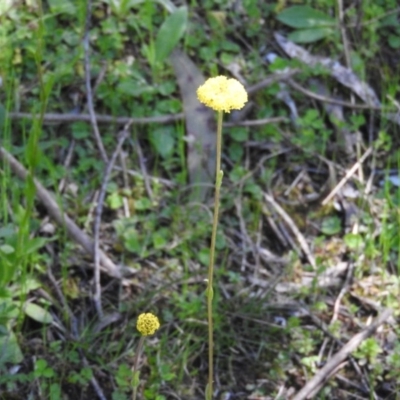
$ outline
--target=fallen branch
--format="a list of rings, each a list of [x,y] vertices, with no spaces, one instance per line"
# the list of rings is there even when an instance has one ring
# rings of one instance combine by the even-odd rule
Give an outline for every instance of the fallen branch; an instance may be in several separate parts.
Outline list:
[[[94,300],[99,318],[101,321],[103,318],[103,312],[101,300],[100,270],[100,248],[99,244],[100,240],[100,228],[103,209],[103,205],[105,200],[107,188],[112,170],[115,163],[116,159],[119,154],[124,143],[130,133],[129,129],[131,124],[127,124],[124,129],[120,134],[116,148],[105,169],[100,191],[97,202],[96,209],[93,232],[94,240],[94,273],[95,289]]]
[[[373,149],[370,146],[358,161],[354,164],[352,168],[350,168],[342,179],[336,186],[322,202],[323,206],[329,203],[329,202],[340,190],[345,184],[354,174],[357,170],[371,153]]]
[[[45,113],[43,116],[43,124],[55,124],[79,122],[84,122],[93,123],[93,119],[99,123],[113,123],[119,125],[124,125],[128,123],[134,124],[168,123],[183,120],[185,116],[184,113],[171,114],[162,116],[144,117],[128,117],[107,115],[95,114],[76,114],[70,113],[66,114],[54,113]],[[284,81],[299,73],[299,69],[293,69],[288,71],[276,73],[269,76],[263,80],[253,85],[246,88],[249,95],[253,95],[259,91],[279,81]],[[224,123],[224,126],[251,126],[260,125],[282,121],[284,118],[280,117],[251,121],[246,121],[230,122]],[[16,120],[23,119],[32,120],[39,117],[30,113],[20,112],[9,112],[8,115],[11,119]]]
[[[275,201],[273,197],[266,193],[264,193],[264,197],[265,201],[271,205],[280,216],[284,220],[295,236],[302,250],[306,256],[310,264],[315,270],[317,267],[315,259],[307,242],[303,235],[297,227],[293,220],[279,204]]]
[[[316,394],[316,390],[319,390],[323,383],[327,381],[332,376],[339,364],[343,362],[361,343],[375,332],[379,326],[383,324],[392,314],[392,309],[386,309],[376,319],[372,324],[356,335],[339,350],[314,376],[291,400],[302,400],[307,398],[311,393]]]
[[[37,192],[37,196],[46,208],[49,214],[56,222],[60,226],[65,227],[66,230],[70,238],[80,244],[89,254],[93,256],[94,248],[94,244],[91,238],[76,225],[74,221],[61,211],[57,203],[52,196],[37,179],[34,179],[35,186]],[[8,162],[14,174],[24,181],[28,177],[28,172],[9,152],[2,147],[0,147],[0,158]],[[100,260],[103,271],[112,277],[120,279],[121,278],[121,274],[120,270],[104,252],[99,251]]]
[[[126,117],[116,117],[109,115],[102,115],[96,114],[95,117],[98,123],[113,123],[117,125],[124,125],[128,123],[137,124],[166,123],[182,120],[184,117],[183,113],[152,117],[140,117],[136,118]],[[45,113],[43,116],[43,124],[54,124],[80,122],[91,122],[91,116],[88,114],[73,114]],[[16,120],[22,119],[33,120],[39,117],[38,116],[30,113],[18,112],[11,112],[7,114],[11,119]]]
[[[104,163],[108,163],[108,157],[102,141],[96,118],[93,102],[93,94],[91,84],[90,61],[90,45],[89,41],[91,18],[92,5],[91,0],[87,0],[87,7],[86,14],[85,29],[83,41],[84,53],[85,81],[86,87],[87,107],[89,112],[91,124],[95,141],[99,150]]]

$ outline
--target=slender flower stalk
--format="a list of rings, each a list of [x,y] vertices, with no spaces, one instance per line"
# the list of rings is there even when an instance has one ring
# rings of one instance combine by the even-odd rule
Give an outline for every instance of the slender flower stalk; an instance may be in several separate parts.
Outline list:
[[[213,223],[210,250],[210,257],[208,270],[207,291],[208,334],[209,348],[208,359],[209,357],[209,370],[208,383],[206,389],[206,400],[211,400],[213,396],[213,349],[214,345],[213,340],[213,281],[216,239],[219,215],[220,195],[220,191],[223,175],[221,168],[222,138],[222,130],[223,112],[229,112],[233,109],[241,109],[247,101],[247,93],[241,83],[234,79],[229,79],[223,76],[207,79],[204,85],[200,86],[197,91],[199,101],[218,112],[217,127],[216,162],[215,182],[214,205]]]
[[[140,383],[139,378],[140,373],[138,369],[139,361],[141,353],[142,353],[145,339],[146,336],[152,335],[159,329],[160,325],[158,318],[154,315],[150,313],[143,313],[139,315],[137,323],[137,329],[142,335],[140,338],[137,348],[134,360],[134,364],[132,370],[132,385],[133,389],[132,400],[136,400],[137,394],[137,389]]]

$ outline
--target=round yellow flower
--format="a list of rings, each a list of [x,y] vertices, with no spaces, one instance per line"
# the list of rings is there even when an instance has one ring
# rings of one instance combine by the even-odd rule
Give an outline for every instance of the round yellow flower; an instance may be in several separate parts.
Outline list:
[[[139,315],[137,322],[137,330],[144,336],[152,335],[156,332],[155,331],[159,329],[160,325],[158,318],[154,315],[150,313],[143,313]]]
[[[235,79],[229,79],[224,76],[218,76],[213,78],[209,78],[203,85],[198,88],[197,92],[197,96],[200,102],[217,111],[222,111],[229,112],[233,109],[239,110],[239,109],[243,108],[248,99],[247,93],[243,85]]]

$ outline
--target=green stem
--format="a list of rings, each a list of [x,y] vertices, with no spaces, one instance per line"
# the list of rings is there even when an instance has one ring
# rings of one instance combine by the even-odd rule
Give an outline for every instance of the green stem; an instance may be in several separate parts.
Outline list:
[[[210,249],[210,256],[208,272],[207,301],[208,323],[209,355],[209,371],[208,384],[206,390],[206,400],[211,400],[213,393],[213,346],[214,348],[213,339],[213,311],[212,307],[213,295],[213,277],[215,253],[215,247],[218,223],[220,196],[220,189],[222,181],[223,173],[221,169],[221,159],[222,137],[222,129],[223,111],[218,111],[217,137],[216,158],[215,196],[214,199],[214,209],[213,222],[212,235]]]
[[[132,370],[132,383],[133,389],[132,400],[136,400],[137,393],[137,389],[139,385],[139,374],[138,367],[140,356],[142,352],[145,336],[141,336],[138,344],[134,360],[134,364]]]

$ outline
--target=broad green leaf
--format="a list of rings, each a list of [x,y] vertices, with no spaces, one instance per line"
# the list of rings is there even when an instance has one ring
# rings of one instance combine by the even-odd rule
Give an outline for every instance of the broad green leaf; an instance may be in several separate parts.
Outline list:
[[[107,198],[107,203],[110,208],[114,210],[116,210],[122,207],[123,205],[123,197],[117,192],[112,192]]]
[[[391,34],[390,36],[389,34],[388,40],[389,46],[394,49],[399,49],[400,47],[400,35]]]
[[[202,248],[197,254],[198,255],[198,259],[203,265],[207,265],[208,266],[210,258],[210,249],[206,248]]]
[[[90,129],[88,124],[87,123],[78,121],[71,124],[71,128],[73,137],[78,140],[88,138],[90,135]]]
[[[37,251],[43,247],[48,241],[48,239],[41,237],[37,237],[30,239],[26,242],[24,246],[24,250],[25,254],[31,254]]]
[[[140,253],[142,247],[139,241],[139,237],[138,234],[134,228],[131,228],[125,232],[123,236],[125,248],[130,252],[135,253]]]
[[[50,385],[49,394],[50,400],[57,400],[61,398],[62,398],[61,388],[59,383],[53,383]]]
[[[5,363],[17,364],[23,361],[23,355],[18,343],[17,338],[13,331],[9,330],[6,335],[0,335],[0,367]]]
[[[49,324],[53,322],[53,319],[51,315],[47,310],[40,306],[36,304],[32,303],[26,303],[24,307],[25,314],[36,321],[45,324]]]
[[[76,14],[76,8],[74,4],[69,0],[48,0],[52,12],[56,14],[58,13],[63,14],[63,13],[67,14],[72,15]]]
[[[150,199],[143,197],[138,199],[134,201],[135,209],[136,210],[141,210],[139,211],[147,210],[151,209],[152,205],[152,203]]]
[[[398,27],[398,19],[396,13],[394,13],[387,16],[380,21],[379,26],[380,28],[385,27]]]
[[[161,228],[160,230],[153,233],[152,236],[153,245],[155,249],[161,249],[165,247],[167,243],[168,232],[167,232],[165,228]]]
[[[19,303],[12,301],[11,296],[11,292],[9,297],[8,295],[8,298],[6,292],[4,296],[0,300],[0,325],[6,325],[9,321],[18,317],[19,313]]]
[[[0,252],[4,253],[5,254],[10,254],[15,252],[15,251],[14,247],[11,246],[7,244],[2,244],[4,245],[0,245]]]
[[[288,35],[288,39],[294,42],[299,43],[312,43],[324,38],[334,35],[335,32],[333,28],[328,28],[323,28],[301,29],[293,32]]]
[[[248,140],[249,136],[249,129],[245,127],[233,127],[229,130],[229,134],[235,141],[240,142],[244,142]]]
[[[238,162],[243,159],[242,158],[244,153],[244,146],[241,144],[237,142],[232,142],[234,143],[231,143],[228,149],[229,157],[233,162]]]
[[[10,298],[12,297],[12,293],[11,292],[8,288],[2,287],[0,285],[0,299],[5,298]],[[1,305],[0,307],[0,319],[1,317]],[[1,279],[0,281],[1,283]]]
[[[360,249],[363,243],[363,239],[361,235],[360,234],[356,234],[350,233],[344,236],[344,240],[346,245],[351,249],[354,250]]]
[[[187,8],[183,6],[184,7],[180,7],[165,19],[158,32],[156,37],[155,44],[156,60],[161,63],[167,58],[179,41],[183,35],[186,29],[187,23],[188,12]]]
[[[294,6],[287,8],[280,13],[277,17],[279,21],[291,27],[296,28],[313,28],[331,26],[335,25],[336,23],[335,19],[324,13],[311,7],[305,5],[303,6]]]
[[[32,291],[42,287],[43,285],[39,280],[32,278],[27,278],[23,284],[16,283],[12,285],[9,286],[14,298],[17,298],[18,296],[25,295]]]
[[[18,265],[10,260],[9,258],[0,251],[0,284],[3,285],[9,282],[13,278],[15,270]],[[12,256],[15,253],[11,253]]]
[[[176,6],[169,0],[156,0],[156,2],[165,7],[166,10],[171,13],[176,10]],[[130,6],[137,5],[138,5],[148,0],[131,0],[129,4]]]
[[[11,224],[6,224],[8,225],[1,226],[0,229],[0,238],[8,238],[13,236],[16,234],[16,230],[14,226]],[[1,104],[0,106],[0,124],[1,122]]]
[[[334,235],[340,232],[342,228],[340,219],[336,216],[332,216],[326,218],[322,221],[321,230],[323,234],[328,235]]]
[[[172,154],[175,147],[175,138],[173,135],[173,128],[166,126],[161,126],[163,127],[155,128],[150,134],[150,139],[158,154],[164,158]]]
[[[151,94],[155,92],[155,88],[152,86],[146,84],[145,82],[141,81],[138,82],[137,79],[125,78],[121,79],[116,89],[117,93],[130,96],[137,97],[141,96],[146,93]]]

